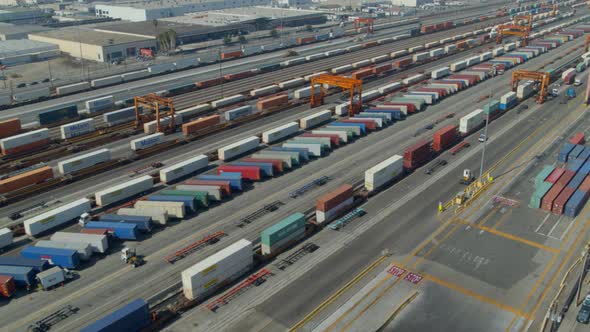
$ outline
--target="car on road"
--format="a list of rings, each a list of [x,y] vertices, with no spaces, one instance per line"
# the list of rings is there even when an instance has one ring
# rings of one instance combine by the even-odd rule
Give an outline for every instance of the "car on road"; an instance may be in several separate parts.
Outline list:
[[[483,133],[481,134],[480,135],[478,139],[478,141],[483,143],[484,142],[488,140],[490,138],[488,137],[484,134]]]
[[[18,88],[23,88],[27,86],[26,83],[21,83],[16,86]]]
[[[590,294],[588,294],[584,300],[579,311],[577,316],[576,319],[579,323],[585,324],[589,324],[590,320]]]

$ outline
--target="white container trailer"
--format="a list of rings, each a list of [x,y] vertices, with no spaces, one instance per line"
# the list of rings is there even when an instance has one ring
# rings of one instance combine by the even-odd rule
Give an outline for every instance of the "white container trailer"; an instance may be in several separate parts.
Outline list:
[[[124,123],[127,123],[135,120],[135,107],[128,107],[116,111],[108,112],[103,114],[103,120],[109,127]]]
[[[113,75],[115,76],[111,76],[92,80],[91,83],[92,87],[96,88],[111,85],[118,84],[123,82],[123,79],[121,75]]]
[[[336,49],[334,50],[326,51],[324,54],[328,57],[342,54],[346,53],[346,50],[342,49]]]
[[[466,68],[466,61],[457,61],[459,62],[452,63],[450,66],[451,71],[456,72],[461,70],[465,68]]]
[[[89,260],[93,252],[91,247],[89,243],[72,242],[48,240],[42,240],[35,243],[35,247],[53,248],[60,249],[69,249],[76,250],[78,257],[82,260]]]
[[[175,187],[178,190],[199,191],[203,191],[208,193],[208,196],[210,200],[218,201],[222,200],[222,193],[221,188],[217,186],[201,185],[179,185]]]
[[[51,95],[49,87],[44,88],[30,91],[18,92],[14,93],[13,96],[13,100],[17,102],[24,102],[37,100],[42,98],[46,98],[50,96]]]
[[[322,144],[316,143],[291,143],[287,142],[287,143],[282,144],[282,147],[287,148],[302,148],[307,149],[310,155],[318,158],[323,156],[323,151]]]
[[[148,67],[148,72],[152,74],[158,74],[173,71],[176,69],[175,65],[172,63],[167,63],[163,64],[155,64]]]
[[[130,81],[143,78],[150,76],[150,72],[146,69],[144,70],[143,70],[131,72],[121,74],[123,81]]]
[[[345,51],[348,52],[353,52],[361,49],[364,47],[360,44],[356,44],[358,45],[352,45],[345,48]]]
[[[369,60],[364,60],[360,61],[352,63],[352,67],[356,69],[359,68],[367,66],[371,64],[371,61]]]
[[[257,149],[260,143],[260,138],[253,136],[239,141],[218,149],[218,155],[219,159],[225,161],[254,150]]]
[[[448,67],[442,67],[431,72],[431,77],[434,79],[438,79],[446,76],[450,74],[450,68]]]
[[[203,113],[212,109],[212,106],[209,104],[201,104],[195,106],[184,109],[179,111],[175,111],[175,114],[178,114],[182,116],[183,120],[188,119],[194,116],[199,115]]]
[[[134,151],[137,151],[151,147],[161,143],[164,142],[164,134],[162,133],[154,133],[156,134],[149,135],[141,138],[135,139],[130,142],[131,149]]]
[[[8,228],[4,228],[0,229],[0,250],[12,244],[13,239],[13,235],[12,231]]]
[[[98,206],[106,206],[116,202],[118,202],[133,196],[149,190],[153,187],[153,178],[149,174],[141,177],[122,183],[95,193],[95,201]]]
[[[526,82],[518,85],[517,90],[517,98],[520,99],[525,99],[529,97],[533,92],[533,86],[532,82]]]
[[[204,64],[210,63],[214,63],[220,60],[220,53],[218,52],[210,52],[206,53],[199,53],[198,55],[198,59],[200,63],[206,63]]]
[[[501,96],[500,101],[501,104],[510,104],[512,101],[516,99],[516,93],[511,91]]]
[[[250,91],[250,95],[253,97],[265,96],[266,95],[274,93],[279,90],[279,86],[275,84],[272,85],[256,89]]]
[[[380,188],[401,176],[403,173],[403,157],[398,155],[394,155],[369,169],[365,171],[365,187],[369,192],[376,190]]]
[[[82,214],[91,210],[91,201],[85,198],[80,199],[32,217],[23,222],[26,234],[30,236],[34,236],[78,218]]]
[[[347,133],[342,131],[338,131],[334,130],[335,131],[329,131],[331,130],[320,128],[322,129],[312,130],[311,133],[314,134],[321,134],[338,135],[341,142],[346,143],[348,143],[348,137]]]
[[[144,133],[149,135],[150,134],[156,133],[157,125],[156,119],[152,121],[143,124]],[[175,126],[180,126],[183,122],[183,117],[180,113],[176,113],[175,112],[174,117]],[[160,127],[163,128],[169,124],[171,120],[171,116],[166,116],[161,118],[160,119]]]
[[[127,208],[122,208],[117,211],[117,215],[130,216],[139,216],[150,217],[153,223],[161,225],[166,225],[169,218],[167,211],[156,211],[147,209]]]
[[[430,58],[430,53],[428,52],[424,52],[420,53],[414,54],[412,58],[413,62],[417,62],[424,61]]]
[[[261,48],[263,51],[267,52],[275,50],[281,48],[281,44],[279,43],[272,43],[270,44],[262,45]]]
[[[507,52],[514,50],[516,47],[516,43],[508,43],[504,45],[504,51]]]
[[[402,86],[400,82],[395,82],[393,83],[387,84],[378,88],[378,90],[381,94],[385,94],[398,89]]]
[[[471,132],[475,129],[482,125],[484,121],[484,112],[481,108],[476,110],[461,118],[460,117],[460,122],[459,131],[463,134],[467,134]]]
[[[315,54],[309,55],[305,57],[306,61],[312,61],[321,59],[327,56],[323,53],[317,53],[319,54]]]
[[[573,72],[575,72],[575,68],[570,68],[568,69],[563,72],[562,71],[561,79],[564,80],[567,76]]]
[[[440,41],[432,41],[434,42],[430,42],[425,44],[425,48],[431,48],[440,44]]]
[[[314,77],[316,77],[323,74],[327,74],[327,72],[326,71],[323,71],[319,72],[311,74],[304,76],[304,80],[308,82]]]
[[[107,161],[111,160],[111,154],[109,149],[102,149],[75,157],[58,162],[58,169],[61,175],[65,175],[79,171],[99,164]]]
[[[435,49],[430,51],[429,53],[430,57],[436,57],[441,56],[445,54],[445,52],[444,48],[437,48]]]
[[[388,55],[382,55],[380,56],[379,56],[371,58],[371,62],[375,64],[378,63],[380,63],[386,61],[390,59],[390,56]]]
[[[225,248],[183,271],[181,275],[184,296],[189,300],[200,299],[214,292],[221,286],[226,285],[238,278],[251,269],[254,263],[252,242],[242,239]]]
[[[252,106],[250,105],[245,105],[227,111],[225,112],[224,113],[225,120],[229,121],[237,119],[237,118],[252,114]]]
[[[444,52],[447,54],[454,52],[457,48],[458,47],[454,44],[450,44],[452,45],[446,45],[444,48]]]
[[[236,95],[231,96],[218,100],[211,102],[212,107],[214,108],[218,108],[234,104],[245,100],[245,96],[240,94],[236,94]]]
[[[332,118],[332,112],[329,110],[325,110],[320,112],[319,112],[303,118],[299,120],[299,127],[302,129],[309,129],[313,127],[317,126],[328,121]]]
[[[336,67],[331,69],[332,74],[339,74],[350,71],[354,68],[353,67],[352,65],[344,65],[342,66]]]
[[[94,118],[89,118],[91,119],[86,119],[66,124],[60,126],[61,137],[63,140],[79,136],[95,131]]]
[[[404,85],[408,85],[416,83],[424,79],[426,75],[422,74],[416,74],[418,75],[414,75],[402,80],[402,82]]]
[[[306,58],[304,57],[299,57],[301,58],[297,58],[289,60],[284,61],[279,64],[284,67],[301,64],[306,62]]]
[[[478,56],[475,56],[468,58],[465,60],[466,66],[467,67],[473,66],[474,65],[480,63],[480,57]]]
[[[311,87],[306,87],[304,88],[298,89],[294,91],[294,98],[296,99],[300,99],[307,98],[311,97]],[[315,86],[314,93],[317,95],[321,94],[320,93],[320,84],[316,84]]]
[[[104,110],[109,109],[114,107],[114,100],[112,95],[108,95],[110,96],[106,96],[86,101],[85,104],[87,112],[92,113],[98,112]]]
[[[174,62],[174,64],[177,70],[183,69],[191,67],[198,66],[199,64],[198,59],[196,58],[183,58],[185,59],[180,59]]]
[[[335,114],[341,116],[348,115],[350,107],[350,102],[345,102],[347,103],[344,103],[336,105],[335,110]]]
[[[60,267],[56,266],[41,272],[36,275],[36,278],[43,288],[45,290],[47,290],[54,286],[59,285],[65,282],[65,273]]]
[[[305,84],[305,79],[303,78],[295,78],[293,79],[281,82],[278,83],[278,86],[282,89],[288,89],[299,86]]]
[[[497,57],[504,54],[504,48],[502,47],[498,47],[492,50],[493,57]]]
[[[62,86],[56,87],[56,93],[59,95],[63,95],[78,92],[87,90],[91,88],[91,86],[89,82],[85,81],[81,82]]]
[[[189,159],[165,168],[160,170],[160,180],[164,183],[169,183],[182,177],[206,168],[208,166],[209,160],[206,155],[199,155]]]
[[[109,247],[107,235],[95,234],[78,233],[64,232],[56,232],[51,236],[51,240],[54,241],[89,244],[93,252],[98,253],[106,253]]]
[[[381,92],[380,94],[379,90],[368,90],[370,91],[363,92],[362,99],[365,100],[369,101],[373,99],[377,98],[381,96]]]
[[[417,46],[416,46],[408,48],[408,52],[410,53],[414,53],[422,50],[425,48],[424,45],[419,45]]]
[[[480,55],[480,60],[481,62],[491,59],[493,55],[492,56],[492,52],[485,52],[481,54]]]
[[[397,51],[390,53],[390,57],[393,59],[406,55],[409,53],[408,50],[399,50],[401,51]]]
[[[299,130],[299,126],[297,122],[291,122],[281,126],[262,132],[262,141],[267,144],[271,144],[281,140],[298,132]]]

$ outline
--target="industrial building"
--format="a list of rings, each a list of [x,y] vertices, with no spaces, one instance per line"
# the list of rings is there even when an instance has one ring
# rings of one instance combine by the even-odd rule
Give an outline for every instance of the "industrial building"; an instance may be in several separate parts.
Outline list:
[[[431,4],[434,2],[431,0],[393,0],[390,2],[394,5],[412,7],[418,7],[427,4]]]
[[[230,8],[238,8],[263,5],[270,5],[270,0],[242,0],[238,1],[234,0],[230,1],[206,0],[163,0],[156,3],[144,1],[139,1],[121,2],[114,4],[97,4],[95,7],[96,16],[122,19],[137,22],[183,15],[187,13],[196,12],[202,12]]]
[[[59,56],[60,52],[58,46],[49,43],[36,41],[25,39],[19,40],[6,40],[0,41],[0,64],[5,65],[13,65],[45,60],[51,58]]]
[[[0,22],[18,24],[33,24],[42,23],[48,20],[51,16],[52,12],[37,8],[8,8],[4,9],[0,9]]]
[[[156,46],[156,40],[152,38],[120,34],[109,33],[88,29],[84,29],[79,28],[67,28],[38,33],[29,34],[29,39],[54,44],[58,46],[61,52],[71,55],[73,57],[102,62],[109,62],[113,60],[136,56],[139,52],[139,48],[150,48],[154,49]]]
[[[8,23],[0,23],[0,40],[10,40],[27,39],[29,33],[40,32],[50,30],[51,28],[46,27],[38,25],[30,25],[26,24],[22,25],[16,25]]]

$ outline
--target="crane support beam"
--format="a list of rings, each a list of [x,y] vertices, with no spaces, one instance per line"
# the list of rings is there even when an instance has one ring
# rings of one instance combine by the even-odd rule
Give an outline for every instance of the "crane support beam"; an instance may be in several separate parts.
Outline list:
[[[356,18],[354,21],[354,28],[356,32],[357,28],[362,26],[363,24],[367,26],[368,28],[368,33],[373,33],[374,29],[374,19],[372,18]]]
[[[311,79],[311,98],[310,103],[312,107],[317,107],[323,104],[324,94],[324,84],[339,87],[350,92],[350,99],[349,116],[353,116],[354,114],[359,112],[362,106],[362,80],[326,74],[322,74]],[[320,92],[319,96],[316,96],[315,91],[315,85],[319,85]],[[355,91],[358,95],[358,97],[355,101]]]
[[[138,129],[149,118],[149,114],[145,115],[146,112],[152,112],[155,114],[156,126],[156,132],[174,131],[175,125],[175,115],[173,102],[172,98],[166,98],[152,93],[145,96],[137,96],[134,98],[135,114],[135,124]],[[166,129],[160,126],[160,119],[167,115],[171,117]],[[140,113],[140,108],[143,108],[143,113],[145,114]]]
[[[512,73],[511,83],[512,87],[512,91],[517,91],[519,80],[531,80],[540,83],[539,97],[537,99],[537,103],[541,104],[545,101],[547,93],[548,88],[550,83],[550,74],[546,72],[538,72],[521,70],[517,70]]]

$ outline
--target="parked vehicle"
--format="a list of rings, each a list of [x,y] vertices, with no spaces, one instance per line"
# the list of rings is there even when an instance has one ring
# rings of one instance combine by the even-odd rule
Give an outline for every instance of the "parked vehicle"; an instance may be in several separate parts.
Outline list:
[[[586,297],[582,304],[580,309],[576,318],[577,321],[583,324],[588,324],[590,321],[590,294],[586,296]]]

